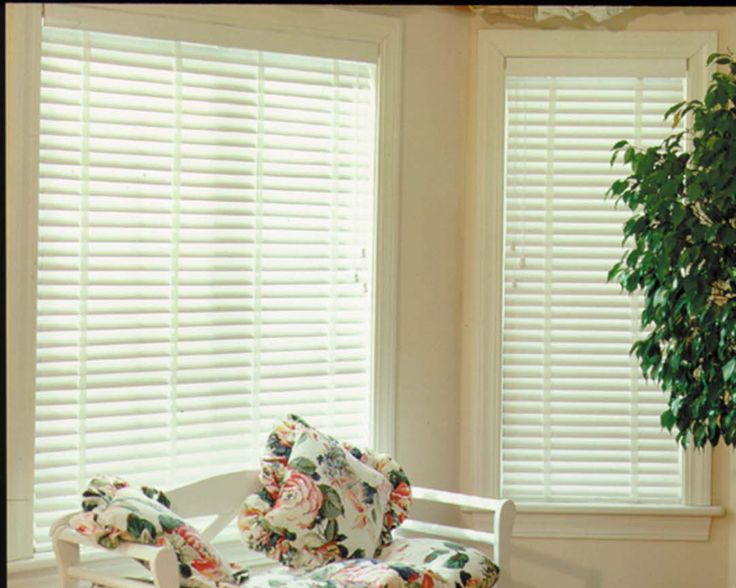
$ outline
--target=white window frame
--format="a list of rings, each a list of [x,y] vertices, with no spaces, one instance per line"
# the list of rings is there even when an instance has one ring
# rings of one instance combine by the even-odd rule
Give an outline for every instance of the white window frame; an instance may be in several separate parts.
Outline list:
[[[469,241],[472,245],[472,260],[467,268],[468,303],[465,308],[464,323],[468,330],[464,352],[469,371],[464,390],[467,419],[464,445],[469,453],[467,465],[471,475],[468,482],[473,492],[496,497],[500,495],[501,441],[501,364],[505,157],[505,66],[507,58],[644,59],[686,59],[688,66],[688,99],[702,98],[710,78],[710,69],[705,66],[708,55],[717,50],[717,33],[708,32],[515,31],[484,30],[478,33],[475,188],[470,205]],[[708,540],[711,517],[723,515],[723,508],[710,505],[711,454],[707,451],[697,454],[689,450],[683,457],[683,504],[658,506],[525,503],[518,504],[514,536],[523,537],[687,540]]]
[[[401,67],[402,24],[400,19],[322,7],[219,5],[179,5],[173,18],[171,6],[159,5],[88,4],[84,5],[47,5],[56,25],[62,17],[66,26],[89,26],[109,32],[140,34],[143,29],[167,36],[183,30],[201,42],[222,43],[223,34],[228,42],[252,37],[260,45],[280,37],[268,50],[293,47],[295,38],[312,53],[329,55],[333,47],[344,53],[374,54],[378,89],[375,234],[374,285],[373,393],[371,407],[372,445],[381,452],[395,451],[396,325],[397,300]],[[41,31],[44,14],[44,4],[6,4],[6,196],[7,266],[6,283],[7,415],[7,509],[8,571],[14,585],[39,582],[39,570],[49,575],[54,562],[50,555],[33,557],[33,513],[36,287],[37,217]]]

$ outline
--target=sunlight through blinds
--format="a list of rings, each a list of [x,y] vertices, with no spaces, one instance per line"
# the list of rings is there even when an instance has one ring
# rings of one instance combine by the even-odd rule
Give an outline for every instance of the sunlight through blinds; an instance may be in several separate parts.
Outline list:
[[[658,77],[508,75],[506,81],[507,138],[502,369],[502,496],[532,502],[680,503],[681,499],[681,456],[670,433],[661,429],[659,416],[666,406],[665,394],[643,378],[635,359],[629,357],[630,346],[640,333],[639,316],[640,302],[606,280],[608,268],[621,258],[622,224],[628,217],[628,209],[603,198],[612,181],[628,173],[622,164],[610,168],[611,146],[623,137],[642,147],[658,143],[672,131],[663,120],[663,111],[686,96],[684,62],[679,76]],[[564,60],[557,60],[557,70],[565,68]]]
[[[293,411],[338,438],[363,446],[369,444],[371,429],[375,120],[375,63],[203,45],[193,43],[44,27],[42,49],[38,285],[37,396],[35,486],[35,539],[37,552],[50,551],[49,525],[59,514],[80,509],[80,491],[94,474],[115,474],[136,482],[164,488],[213,474],[256,465],[273,422]]]

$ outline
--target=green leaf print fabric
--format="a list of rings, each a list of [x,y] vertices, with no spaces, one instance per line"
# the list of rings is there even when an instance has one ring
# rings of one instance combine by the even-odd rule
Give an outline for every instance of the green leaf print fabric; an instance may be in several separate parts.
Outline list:
[[[179,563],[180,585],[186,588],[231,588],[237,586],[247,578],[247,571],[227,564],[212,545],[201,537],[198,531],[177,516],[171,509],[168,497],[157,489],[146,487],[137,488],[129,486],[125,480],[109,476],[102,476],[92,479],[83,494],[82,512],[71,518],[70,524],[77,532],[94,538],[99,545],[112,549],[125,541],[158,546],[169,544],[174,550]]]
[[[385,551],[380,559],[351,559],[332,563],[305,573],[283,570],[255,577],[247,583],[247,588],[492,588],[496,583],[500,574],[497,566],[486,556],[478,550],[448,541],[420,538],[398,538]]]
[[[388,477],[362,461],[341,443],[309,426],[304,421],[292,415],[276,427],[269,439],[260,474],[263,490],[250,496],[245,500],[238,519],[239,528],[247,545],[290,567],[312,569],[333,561],[366,556],[372,557],[382,548],[384,520],[394,488]]]

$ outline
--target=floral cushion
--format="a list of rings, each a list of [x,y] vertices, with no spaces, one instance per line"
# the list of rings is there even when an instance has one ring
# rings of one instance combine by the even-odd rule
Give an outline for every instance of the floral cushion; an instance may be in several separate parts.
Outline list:
[[[235,566],[228,566],[213,546],[203,539],[197,531],[182,520],[170,509],[170,503],[165,493],[150,487],[133,488],[126,481],[115,477],[103,476],[92,479],[83,495],[82,512],[71,518],[70,525],[82,534],[94,537],[98,544],[107,548],[114,548],[124,541],[153,545],[170,544],[175,551],[179,564],[180,584],[186,588],[227,587],[239,585],[247,576],[247,572]]]
[[[400,564],[419,565],[426,571],[431,571],[437,574],[452,586],[457,586],[477,588],[491,588],[498,581],[499,569],[483,552],[448,540],[421,538],[398,538],[382,553],[381,559],[394,565]]]
[[[421,567],[382,561],[374,559],[349,559],[325,565],[313,571],[302,573],[292,570],[277,570],[253,577],[243,588],[456,588],[454,584],[448,582],[435,572]]]
[[[380,550],[384,517],[393,487],[384,475],[363,463],[334,439],[317,431],[296,417],[290,417],[276,429],[269,439],[267,454],[262,461],[260,476],[263,490],[246,498],[238,518],[238,524],[244,539],[251,548],[260,551],[290,567],[312,569],[329,562],[352,557],[372,557]],[[288,430],[288,445],[279,441]]]
[[[420,538],[399,538],[385,550],[381,559],[354,559],[331,563],[311,572],[297,573],[279,570],[255,577],[247,583],[246,588],[441,588],[490,588],[497,583],[499,571],[497,566],[480,551],[450,541]]]
[[[380,533],[379,550],[391,543],[391,531],[402,523],[407,517],[412,502],[410,482],[403,469],[390,455],[378,454],[366,449],[360,449],[344,442],[342,446],[355,458],[382,474],[389,482],[392,488],[388,504],[384,512],[382,528]],[[264,495],[274,496],[279,490],[283,469],[279,465],[286,465],[290,458],[292,449],[297,438],[304,430],[315,430],[300,417],[292,414],[278,424],[269,436],[265,453],[262,461],[261,482],[265,486],[262,499],[267,500]],[[246,502],[240,516],[241,531],[245,539],[250,543],[248,537],[252,523],[247,512],[259,503],[254,496]],[[268,538],[262,537],[261,542],[271,541],[273,549],[278,538],[261,527],[257,533],[269,534]]]
[[[362,462],[384,475],[391,485],[392,489],[387,508],[385,512],[381,534],[381,549],[392,543],[391,531],[402,523],[407,517],[412,503],[411,488],[408,478],[403,469],[392,457],[386,454],[378,454],[366,449],[362,450],[354,447],[347,443],[342,444],[351,454]]]

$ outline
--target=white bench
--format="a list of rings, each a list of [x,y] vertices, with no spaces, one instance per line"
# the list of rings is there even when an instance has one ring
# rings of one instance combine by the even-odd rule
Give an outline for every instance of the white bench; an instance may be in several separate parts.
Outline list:
[[[154,583],[157,588],[179,588],[178,562],[172,548],[130,543],[124,543],[112,551],[97,545],[92,538],[79,534],[68,523],[73,513],[56,520],[50,531],[61,581],[61,588],[77,588],[80,580],[92,582],[112,588],[151,588],[149,583],[112,575],[85,567],[80,561],[80,544],[132,558],[149,562]],[[498,500],[450,492],[412,487],[413,497],[416,501],[470,508],[493,513],[493,527],[483,531],[408,519],[394,533],[398,536],[425,535],[483,544],[493,548],[489,555],[502,571],[502,577],[496,587],[503,588],[503,572],[507,567],[515,509],[511,500]],[[261,489],[257,471],[247,470],[207,478],[167,492],[172,510],[185,519],[209,516],[215,518],[201,534],[210,542],[236,518],[243,500],[249,495]]]

